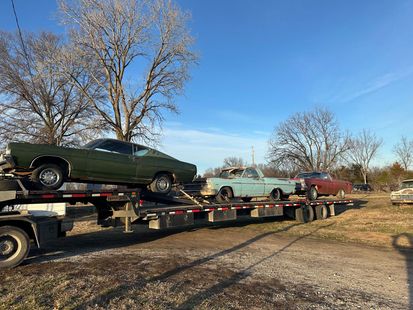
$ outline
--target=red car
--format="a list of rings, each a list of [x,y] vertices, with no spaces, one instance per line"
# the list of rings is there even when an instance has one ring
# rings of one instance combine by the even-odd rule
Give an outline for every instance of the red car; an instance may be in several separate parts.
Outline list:
[[[321,196],[336,195],[340,199],[344,199],[346,194],[351,193],[352,189],[352,183],[347,181],[333,179],[328,173],[324,172],[304,172],[298,174],[294,179],[297,183],[296,194],[301,195],[308,195],[309,200],[315,200]]]

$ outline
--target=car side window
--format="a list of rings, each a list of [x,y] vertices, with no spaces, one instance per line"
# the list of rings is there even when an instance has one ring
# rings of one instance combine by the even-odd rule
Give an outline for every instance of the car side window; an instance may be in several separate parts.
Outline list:
[[[257,178],[259,177],[258,173],[255,169],[247,168],[244,174],[245,179],[246,178]]]
[[[132,149],[131,144],[108,140],[103,142],[96,147],[95,150],[122,154],[131,155]]]
[[[141,157],[145,155],[149,152],[149,149],[143,146],[139,145],[134,145],[133,148],[133,155],[139,157]]]

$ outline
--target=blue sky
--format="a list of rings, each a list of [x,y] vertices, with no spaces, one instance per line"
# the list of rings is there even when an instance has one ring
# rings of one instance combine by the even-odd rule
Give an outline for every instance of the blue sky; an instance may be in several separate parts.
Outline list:
[[[381,1],[365,0],[361,1],[315,0],[254,1],[250,0],[216,1],[178,0],[180,7],[191,12],[192,18],[189,26],[196,40],[195,50],[200,54],[199,65],[193,68],[191,81],[187,84],[185,95],[176,100],[181,111],[180,115],[167,115],[161,149],[183,160],[191,161],[198,165],[200,171],[222,164],[223,159],[228,156],[240,156],[250,161],[251,145],[255,148],[257,161],[263,162],[267,148],[267,141],[275,125],[295,112],[309,110],[316,106],[326,106],[335,113],[342,128],[356,133],[363,128],[369,128],[385,141],[375,164],[385,165],[393,162],[392,147],[404,135],[412,139],[410,119],[413,114],[413,1]],[[56,9],[56,1],[34,1],[14,0],[22,28],[27,31],[48,30],[62,32],[53,16]],[[0,4],[0,30],[15,30],[15,25],[9,0],[2,0]]]

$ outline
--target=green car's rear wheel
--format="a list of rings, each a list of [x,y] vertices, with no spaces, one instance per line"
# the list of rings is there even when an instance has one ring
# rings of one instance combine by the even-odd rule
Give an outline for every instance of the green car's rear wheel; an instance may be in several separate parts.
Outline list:
[[[156,193],[167,194],[171,191],[172,187],[172,181],[171,176],[165,173],[161,173],[157,175],[156,175],[150,186],[151,191]]]

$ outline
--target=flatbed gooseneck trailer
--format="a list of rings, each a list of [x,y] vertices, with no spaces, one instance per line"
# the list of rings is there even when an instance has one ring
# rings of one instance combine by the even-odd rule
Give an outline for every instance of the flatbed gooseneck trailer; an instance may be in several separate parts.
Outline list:
[[[130,224],[148,222],[151,229],[161,229],[173,227],[192,225],[199,220],[211,222],[217,222],[235,220],[240,216],[248,216],[256,218],[267,217],[287,216],[303,223],[317,219],[324,219],[335,214],[335,205],[350,205],[353,200],[328,200],[308,201],[304,200],[292,201],[278,201],[230,202],[218,204],[193,199],[188,195],[179,198],[153,194],[137,189],[129,189],[127,190],[78,191],[40,191],[10,190],[0,191],[0,268],[10,268],[19,265],[29,254],[31,241],[40,248],[52,240],[65,236],[66,232],[71,230],[74,221],[64,216],[52,216],[20,209],[19,205],[32,204],[56,203],[61,202],[72,204],[78,203],[91,204],[96,207],[97,215],[97,224],[104,226],[124,226],[125,232],[132,232]]]

